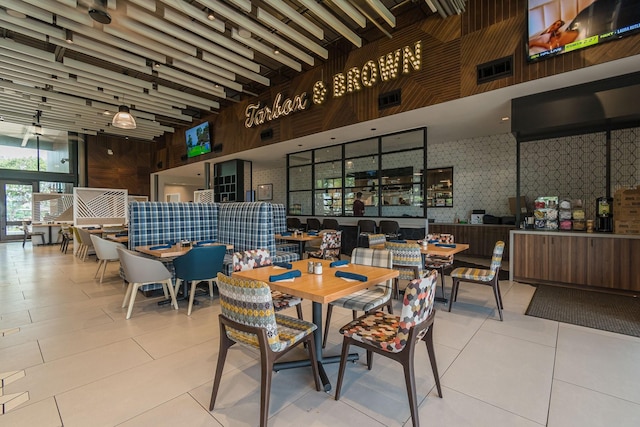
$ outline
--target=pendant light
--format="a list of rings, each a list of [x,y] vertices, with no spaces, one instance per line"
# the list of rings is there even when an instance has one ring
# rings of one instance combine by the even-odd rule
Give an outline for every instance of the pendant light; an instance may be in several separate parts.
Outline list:
[[[117,128],[126,129],[136,129],[137,125],[135,119],[131,113],[128,106],[124,105],[120,105],[118,109],[118,113],[115,114],[112,120],[112,125]]]

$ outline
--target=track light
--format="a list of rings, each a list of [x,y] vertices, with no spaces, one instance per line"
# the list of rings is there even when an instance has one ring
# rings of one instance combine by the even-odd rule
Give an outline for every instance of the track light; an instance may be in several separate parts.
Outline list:
[[[214,14],[210,9],[208,12],[207,19],[211,21],[214,21],[216,19]]]
[[[128,106],[124,105],[120,105],[118,113],[115,114],[112,121],[112,125],[117,128],[126,129],[136,129],[137,125],[135,119],[131,114]]]
[[[278,47],[274,48],[274,54],[278,55],[279,53],[280,55],[280,52],[278,48],[276,48]]]
[[[67,29],[65,31],[65,39],[67,43],[72,44],[73,44],[73,33],[71,30]]]

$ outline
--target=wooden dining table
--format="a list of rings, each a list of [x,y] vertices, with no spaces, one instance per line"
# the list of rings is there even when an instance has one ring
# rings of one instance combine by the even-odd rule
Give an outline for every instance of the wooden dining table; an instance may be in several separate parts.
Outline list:
[[[292,235],[287,235],[275,234],[275,238],[281,240],[292,242],[298,242],[299,246],[299,251],[300,259],[303,259],[305,244],[307,242],[318,240],[322,240],[322,234],[320,233],[311,235],[307,233],[300,232],[296,235],[290,234]]]
[[[400,272],[392,269],[354,264],[338,267],[330,267],[331,261],[327,260],[313,260],[323,264],[322,274],[311,274],[307,272],[308,260],[301,260],[292,263],[292,270],[298,270],[303,274],[292,281],[269,281],[270,276],[284,273],[289,270],[273,266],[238,272],[234,272],[232,276],[246,279],[262,281],[268,283],[271,289],[286,293],[312,301],[312,321],[318,327],[314,332],[317,362],[325,392],[331,390],[331,385],[323,367],[323,363],[334,363],[339,362],[341,356],[324,357],[322,349],[322,306],[340,298],[361,290],[397,277]],[[308,366],[310,361],[306,360],[279,363],[274,366],[274,370]],[[367,281],[349,280],[334,276],[337,271],[349,272],[366,276]],[[358,354],[351,354],[349,360],[357,360]]]
[[[135,249],[136,251],[150,255],[160,258],[166,258],[177,257],[185,254],[191,250],[194,246],[189,245],[185,246],[178,244],[173,245],[168,248],[156,249],[151,249],[158,246],[164,246],[166,245],[157,244],[153,245],[136,246]],[[224,245],[227,250],[233,250],[234,246],[231,244],[218,243],[216,241],[215,243],[205,244],[200,246],[219,245]]]

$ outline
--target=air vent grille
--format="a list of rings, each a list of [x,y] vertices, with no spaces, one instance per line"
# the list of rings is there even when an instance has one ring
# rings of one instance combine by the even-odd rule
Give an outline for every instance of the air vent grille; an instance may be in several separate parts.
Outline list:
[[[482,64],[477,66],[477,83],[480,84],[513,75],[513,56],[503,58]]]
[[[382,94],[379,95],[378,100],[378,106],[379,110],[393,106],[397,106],[401,104],[401,88],[393,91]]]

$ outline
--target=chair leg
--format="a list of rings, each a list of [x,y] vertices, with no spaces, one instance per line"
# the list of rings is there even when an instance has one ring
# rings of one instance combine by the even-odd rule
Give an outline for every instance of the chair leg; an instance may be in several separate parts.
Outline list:
[[[453,302],[456,298],[459,284],[459,279],[457,278],[453,278],[451,293],[449,300],[449,304],[448,311],[451,312]]]
[[[219,388],[228,349],[235,343],[227,337],[224,325],[220,323],[220,338],[218,358],[216,370],[214,378],[212,393],[209,407],[209,411],[213,411]]]
[[[503,321],[502,306],[501,296],[499,294],[499,288],[497,287],[497,283],[494,282],[492,286],[494,294],[496,300],[497,308],[499,315],[500,321]]]
[[[389,314],[393,314],[393,305],[391,297],[387,303],[387,309]]]
[[[171,298],[172,306],[173,304],[175,310],[178,310],[178,304],[176,299],[176,295],[173,288],[171,279],[167,279],[166,284],[168,285],[166,286],[169,290],[169,293]]]
[[[213,286],[214,280],[212,279],[210,280],[208,280],[209,288],[209,292],[211,300],[214,296],[213,290]]]
[[[127,320],[130,319],[132,313],[133,307],[138,289],[138,284],[133,284],[133,288],[131,290],[130,300],[126,317]],[[132,285],[131,283],[130,286]]]
[[[327,312],[325,324],[325,328],[323,336],[322,348],[325,348],[327,339],[328,339],[328,332],[330,324],[332,312],[333,307],[332,304],[327,304]]]
[[[335,401],[339,400],[340,396],[341,389],[346,366],[347,358],[350,345],[349,338],[345,336],[343,339],[338,377],[335,394]]]
[[[190,316],[192,311],[193,304],[195,295],[197,282],[196,280],[192,280],[191,283],[190,293],[189,297],[188,312],[188,316]]]
[[[367,368],[368,370],[372,370],[373,360],[373,352],[369,350],[368,349],[366,353],[367,359]]]
[[[419,420],[417,404],[417,399],[415,381],[414,363],[413,358],[411,353],[409,357],[405,358],[400,362],[402,362],[409,403],[412,422],[413,427],[419,427]]]
[[[425,342],[427,349],[432,369],[432,371],[435,381],[439,397],[442,398],[442,393],[439,375],[436,360],[433,342],[433,331],[434,325],[432,324],[423,339]]]
[[[98,267],[96,273],[94,275],[94,280],[100,272],[100,268],[101,270],[103,260],[102,259],[98,259]]]
[[[300,320],[303,320],[303,313],[301,304],[297,304],[296,307],[297,315]]]
[[[103,263],[104,263],[102,271],[100,278],[100,284],[104,283],[103,282],[103,279],[106,271],[108,260],[104,260]]]
[[[129,283],[127,287],[123,301],[122,308],[125,308],[130,297],[133,285],[132,283]],[[125,283],[123,280],[123,284]]]
[[[270,392],[273,369],[273,361],[268,356],[268,355],[262,352],[261,357],[261,386],[260,409],[260,427],[267,427],[267,425],[269,410]]]
[[[321,391],[321,385],[318,365],[317,360],[315,340],[314,334],[313,333],[308,336],[308,340],[305,343],[308,351],[311,364],[312,372],[314,376],[314,380],[316,387],[316,391]]]
[[[446,300],[445,287],[444,267],[442,267],[439,269],[439,273],[441,278],[441,288],[442,298]]]

